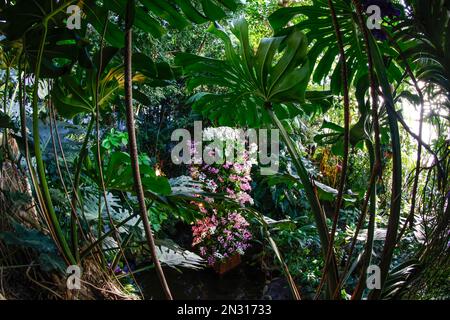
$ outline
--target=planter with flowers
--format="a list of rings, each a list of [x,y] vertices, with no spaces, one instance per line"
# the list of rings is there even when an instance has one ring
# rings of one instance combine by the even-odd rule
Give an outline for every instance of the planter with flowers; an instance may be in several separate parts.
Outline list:
[[[240,256],[244,254],[249,245],[251,234],[248,229],[249,223],[238,212],[233,212],[220,216],[215,211],[211,216],[207,216],[203,219],[198,221],[193,227],[193,236],[194,234],[193,246],[198,247],[201,256],[205,258],[210,266],[214,268],[219,274],[225,273],[240,264]]]
[[[205,217],[197,221],[192,228],[193,234],[193,247],[198,249],[199,253],[217,273],[224,274],[239,265],[241,261],[241,257],[249,247],[252,236],[249,230],[249,223],[238,210],[219,207],[217,201],[211,198],[204,198],[212,207],[199,204],[199,209]],[[251,189],[251,180],[250,173],[252,164],[246,151],[242,150],[240,159],[239,156],[234,163],[228,162],[221,164],[215,164],[191,165],[190,172],[192,178],[203,183],[209,192],[226,194],[228,198],[237,202],[243,207],[249,204],[253,204],[253,200],[249,193]],[[205,129],[204,134],[212,134],[215,139],[227,140],[235,133],[232,128],[223,128]]]

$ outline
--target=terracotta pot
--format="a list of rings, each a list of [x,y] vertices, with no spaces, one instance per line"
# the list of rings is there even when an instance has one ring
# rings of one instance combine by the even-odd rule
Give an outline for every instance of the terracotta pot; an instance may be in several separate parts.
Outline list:
[[[218,274],[222,275],[226,273],[240,265],[241,261],[241,255],[237,254],[231,257],[227,258],[227,259],[220,262],[218,262],[214,265],[214,269]]]

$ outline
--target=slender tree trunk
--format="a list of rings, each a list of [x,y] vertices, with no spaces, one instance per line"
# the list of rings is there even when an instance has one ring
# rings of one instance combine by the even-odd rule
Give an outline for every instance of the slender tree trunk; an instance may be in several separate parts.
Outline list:
[[[135,185],[135,189],[139,204],[140,214],[143,224],[148,244],[150,248],[152,259],[155,265],[157,273],[164,291],[167,299],[172,301],[172,296],[166,280],[160,263],[158,259],[153,235],[149,219],[147,214],[147,210],[145,202],[145,197],[140,172],[137,146],[132,99],[132,27],[134,12],[134,0],[128,0],[127,5],[127,9],[125,23],[125,96],[126,109],[127,126],[129,137],[129,150],[131,158],[131,162]]]

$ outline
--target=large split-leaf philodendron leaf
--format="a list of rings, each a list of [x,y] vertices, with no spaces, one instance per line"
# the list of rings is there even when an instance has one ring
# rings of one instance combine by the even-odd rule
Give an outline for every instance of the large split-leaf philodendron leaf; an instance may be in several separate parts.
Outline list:
[[[305,30],[306,35],[312,45],[307,55],[314,66],[313,77],[314,82],[320,83],[328,77],[331,91],[335,94],[343,93],[343,87],[341,73],[341,64],[336,43],[336,35],[333,25],[330,9],[327,0],[313,0],[311,4],[304,4],[279,9],[269,17],[269,21],[274,30],[276,35],[288,34],[297,29]],[[352,83],[367,73],[367,55],[365,51],[363,36],[359,29],[357,16],[351,0],[338,0],[333,2],[342,38],[344,44],[348,70],[348,82]],[[392,60],[387,69],[390,82],[400,81],[403,73],[399,64],[396,60]],[[379,42],[380,48],[387,56],[398,57],[397,53],[388,42]],[[383,28],[390,28],[388,25]]]
[[[13,3],[8,0],[8,4],[0,3],[0,32],[4,37],[1,42],[1,46],[21,48],[22,52],[28,63],[28,71],[34,71],[38,56],[38,51],[43,33],[43,29],[44,21],[46,21],[46,41],[42,57],[40,73],[40,78],[56,78],[68,73],[74,64],[77,62],[83,67],[87,58],[87,43],[82,35],[83,30],[69,30],[64,22],[67,17],[65,9],[70,2],[69,0],[18,0]],[[52,19],[47,19],[50,15]]]
[[[80,83],[78,81],[76,77],[70,75],[62,77],[53,89],[52,95],[55,106],[59,114],[64,117],[69,119],[81,113],[88,114],[94,112],[96,108],[95,97],[95,76],[92,72],[88,72],[88,84],[84,86]],[[119,91],[123,89],[123,85],[120,81],[120,77],[122,77],[122,68],[119,68],[110,72],[101,80],[99,85],[98,104],[100,108],[106,106],[108,102],[112,100]]]
[[[191,90],[201,86],[212,86],[216,93],[206,92],[198,93],[191,98],[195,108],[212,120],[216,120],[222,125],[231,125],[235,124],[253,126],[259,126],[263,123],[270,122],[270,118],[265,109],[265,104],[270,102],[280,119],[297,116],[301,111],[297,105],[305,100],[305,92],[310,76],[310,68],[307,58],[307,39],[301,31],[296,31],[287,36],[262,39],[256,51],[250,45],[247,22],[243,19],[234,20],[231,30],[240,43],[238,48],[233,48],[232,41],[227,33],[217,25],[210,28],[211,32],[224,41],[225,47],[225,60],[220,60],[202,57],[191,54],[181,53],[176,56],[176,64],[183,67],[185,73],[189,78],[187,85]]]
[[[66,118],[72,118],[79,114],[86,114],[93,113],[96,109],[95,96],[99,60],[98,53],[93,58],[93,67],[85,70],[85,74],[81,76],[77,74],[64,76],[56,82],[52,94],[53,100],[57,110],[60,115]],[[98,106],[102,109],[106,107],[115,97],[123,91],[124,85],[124,80],[123,65],[111,62],[120,49],[112,47],[105,47],[102,52],[102,59],[98,89]],[[152,59],[145,55],[140,53],[133,54],[133,82],[155,86],[162,86],[168,84],[171,80],[175,78],[176,69],[171,68],[168,64],[163,62],[155,63]],[[146,98],[141,92],[135,89],[136,99],[141,101]]]

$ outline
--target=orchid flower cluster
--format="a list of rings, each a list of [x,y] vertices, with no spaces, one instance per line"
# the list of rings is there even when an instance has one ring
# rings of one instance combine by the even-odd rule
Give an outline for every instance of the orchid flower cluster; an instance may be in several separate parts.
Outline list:
[[[204,184],[206,191],[213,193],[221,193],[239,203],[242,207],[253,204],[253,200],[249,193],[252,189],[250,173],[253,163],[250,159],[249,152],[245,150],[245,146],[239,145],[234,129],[226,127],[206,128],[203,133],[205,138],[219,140],[226,143],[225,154],[227,159],[229,150],[237,151],[236,161],[232,162],[224,160],[222,164],[217,163],[211,164],[204,163],[191,165],[190,174],[193,179]],[[249,224],[241,214],[234,210],[223,209],[221,213],[216,209],[209,209],[202,204],[198,204],[200,212],[204,214],[204,218],[197,221],[192,228],[194,238],[192,246],[198,246],[200,255],[207,260],[209,265],[213,265],[217,262],[224,260],[236,254],[243,255],[249,246],[249,241],[252,236],[248,229]],[[211,157],[222,150],[209,150]],[[213,203],[214,199],[207,197],[203,200],[209,203]],[[233,148],[228,148],[230,143],[234,143]],[[195,144],[190,151],[195,153]]]
[[[217,262],[224,260],[236,254],[243,255],[249,246],[249,240],[251,240],[252,236],[248,229],[249,224],[243,216],[234,211],[219,215],[215,209],[212,214],[198,221],[192,228],[194,237],[193,246],[198,246],[200,255],[207,260],[208,264],[212,266]]]

